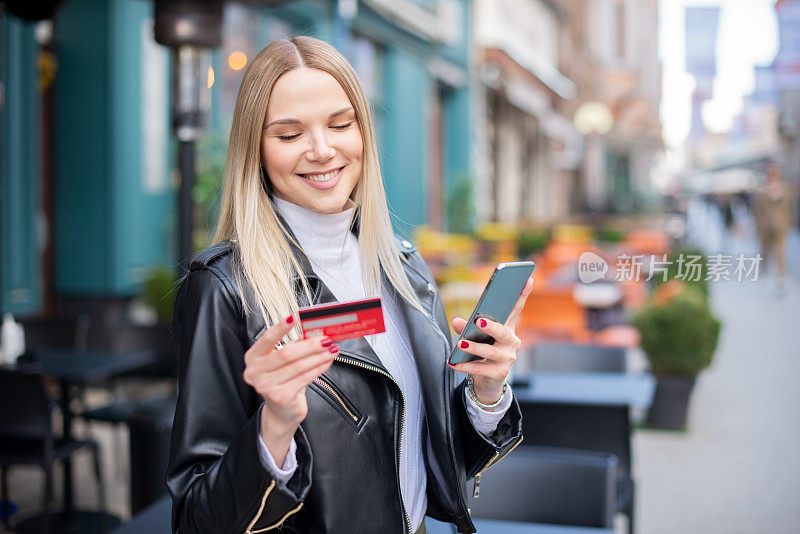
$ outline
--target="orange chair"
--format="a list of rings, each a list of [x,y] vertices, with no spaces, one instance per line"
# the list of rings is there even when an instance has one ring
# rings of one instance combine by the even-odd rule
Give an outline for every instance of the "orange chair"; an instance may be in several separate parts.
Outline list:
[[[646,283],[641,280],[635,280],[627,281],[617,282],[623,294],[623,306],[628,309],[637,309],[645,304],[648,296]]]
[[[654,255],[660,255],[670,252],[670,237],[663,232],[657,231],[641,231],[631,232],[627,237],[623,245],[635,254]]]
[[[527,348],[544,341],[568,341],[580,344],[584,343],[615,347],[630,348],[638,346],[640,340],[638,331],[631,325],[619,325],[607,327],[599,331],[591,331],[588,326],[587,310],[575,299],[571,288],[539,286],[538,280],[520,316],[517,327],[518,335],[523,341],[523,346]]]
[[[587,318],[585,309],[574,298],[571,288],[547,288],[538,286],[538,281],[530,295],[519,319],[518,328],[526,345],[543,339],[564,340],[579,342],[586,342],[591,338],[587,326]]]
[[[618,347],[627,349],[637,347],[640,342],[640,335],[638,331],[635,327],[628,325],[617,325],[607,327],[597,332],[593,333],[592,338],[592,343],[602,346],[611,347]]]

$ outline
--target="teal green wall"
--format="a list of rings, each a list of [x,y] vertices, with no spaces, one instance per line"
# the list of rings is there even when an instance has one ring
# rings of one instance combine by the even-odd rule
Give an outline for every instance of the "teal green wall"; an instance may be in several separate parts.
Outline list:
[[[457,179],[464,176],[474,180],[474,176],[472,172],[472,147],[473,123],[470,102],[471,95],[467,87],[459,89],[448,91],[444,104],[444,128],[446,141],[445,158],[445,186],[449,189]]]
[[[472,63],[471,59],[472,47],[470,46],[472,21],[471,17],[470,0],[462,1],[463,16],[460,42],[443,50],[441,56],[462,68],[467,75],[467,80],[464,86],[448,91],[444,106],[444,127],[446,144],[444,170],[444,188],[446,197],[456,187],[459,180],[466,179],[475,182],[474,161],[472,155],[473,141],[476,135],[486,135],[475,131],[472,101],[475,93],[474,86],[476,81],[469,71],[469,67]],[[473,195],[472,202],[477,201]]]
[[[29,315],[37,312],[41,305],[41,291],[37,231],[37,217],[39,190],[39,125],[38,104],[39,92],[36,87],[36,65],[38,48],[35,41],[33,24],[22,21],[5,13],[2,17],[2,79],[4,86],[4,100],[2,108],[2,142],[0,188],[0,310],[18,315]]]
[[[381,163],[384,182],[393,217],[394,228],[402,234],[409,235],[412,227],[425,222],[427,206],[427,183],[428,139],[427,114],[431,82],[420,59],[396,49],[389,49],[385,55],[385,102],[387,113],[381,138],[382,143]]]
[[[453,46],[434,46],[417,38],[360,5],[358,15],[353,22],[353,30],[384,46],[384,96],[379,113],[378,136],[383,174],[394,225],[398,232],[410,236],[414,226],[426,223],[428,180],[429,143],[428,112],[438,84],[427,68],[428,61],[438,56],[461,68],[467,75],[470,62],[470,37],[470,0],[463,0],[462,40]],[[473,180],[471,151],[473,131],[473,122],[470,107],[470,76],[462,87],[449,88],[443,107],[445,121],[443,125],[445,156],[443,174],[443,195],[460,175]]]
[[[60,9],[55,23],[58,69],[55,88],[54,220],[55,289],[62,296],[124,296],[136,294],[148,269],[156,264],[175,264],[176,186],[167,173],[166,186],[153,192],[143,185],[142,80],[149,75],[141,69],[143,26],[152,16],[152,0],[68,0]],[[426,222],[429,150],[428,113],[438,83],[428,69],[428,62],[437,55],[466,70],[469,64],[468,19],[464,17],[464,41],[452,47],[433,45],[400,28],[360,3],[357,17],[349,24],[350,30],[374,41],[380,50],[381,88],[375,116],[384,179],[396,230],[409,235],[413,227]],[[7,16],[3,23],[3,57],[6,106],[3,110],[2,169],[1,271],[2,309],[34,314],[41,302],[41,273],[36,233],[39,177],[37,93],[35,89],[37,51],[32,27]],[[460,175],[471,176],[470,148],[473,131],[469,102],[470,87],[450,87],[444,101],[445,187]],[[273,8],[251,5],[258,18],[257,45],[266,46],[268,18],[278,17],[302,34],[311,34],[333,43],[337,34],[333,3],[322,0],[299,0]],[[164,173],[174,168],[174,143],[167,111],[155,126],[165,133]],[[214,104],[210,119],[212,130],[226,130],[228,121]],[[216,52],[213,63],[217,72],[225,68],[224,59]],[[169,100],[169,67],[164,67],[165,96]],[[469,11],[470,0],[462,0],[465,16]]]
[[[143,183],[142,87],[141,54],[143,24],[152,16],[153,3],[134,0],[72,0],[63,6],[56,21],[59,70],[57,86],[56,151],[56,288],[61,295],[83,295],[122,296],[137,293],[142,280],[150,266],[173,262],[174,192],[171,183],[156,192],[147,191]],[[162,118],[166,142],[172,143],[169,113]],[[169,79],[167,71],[163,77],[167,99]],[[164,172],[171,168],[171,158],[164,160]]]

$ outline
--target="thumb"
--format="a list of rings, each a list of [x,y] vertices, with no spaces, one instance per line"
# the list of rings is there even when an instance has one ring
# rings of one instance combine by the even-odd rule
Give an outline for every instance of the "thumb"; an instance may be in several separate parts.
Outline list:
[[[456,333],[456,334],[460,335],[464,328],[466,324],[466,320],[460,317],[457,316],[452,319],[452,325]]]

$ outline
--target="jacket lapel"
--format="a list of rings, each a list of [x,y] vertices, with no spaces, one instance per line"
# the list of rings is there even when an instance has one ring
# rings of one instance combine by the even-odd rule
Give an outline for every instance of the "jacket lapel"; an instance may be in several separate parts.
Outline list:
[[[296,245],[297,239],[289,226],[279,212],[274,210],[280,222],[292,238],[288,243],[309,284],[314,303],[309,303],[303,291],[299,277],[295,276],[295,284],[300,306],[333,302],[337,302],[336,297],[313,270],[312,266],[308,258],[301,248]],[[388,373],[369,343],[363,338],[352,338],[337,342],[341,349],[348,357],[378,368]]]

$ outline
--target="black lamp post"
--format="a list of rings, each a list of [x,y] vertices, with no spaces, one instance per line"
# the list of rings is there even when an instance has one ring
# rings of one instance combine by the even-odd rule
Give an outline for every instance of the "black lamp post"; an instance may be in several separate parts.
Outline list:
[[[195,179],[195,142],[202,134],[205,123],[205,112],[208,107],[208,95],[206,80],[210,49],[221,45],[221,33],[223,0],[155,0],[155,15],[154,34],[157,42],[172,48],[173,68],[173,131],[179,143],[179,167],[181,178],[181,187],[179,205],[179,257],[184,267],[188,269],[188,262],[192,253],[192,201],[191,194]]]

